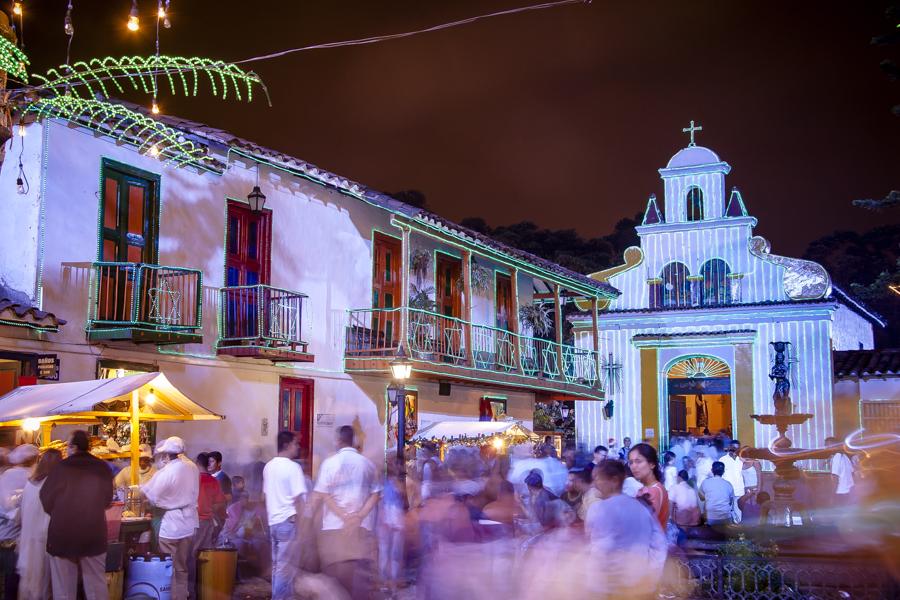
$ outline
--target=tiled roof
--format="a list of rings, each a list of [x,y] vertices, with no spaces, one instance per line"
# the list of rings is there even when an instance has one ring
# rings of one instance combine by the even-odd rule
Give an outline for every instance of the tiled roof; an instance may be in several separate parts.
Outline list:
[[[864,377],[871,376],[900,375],[900,348],[890,348],[892,349],[837,351],[833,352],[833,370],[835,378]]]
[[[46,312],[32,306],[15,302],[7,298],[2,298],[0,301],[0,325],[8,325],[21,326],[50,331],[58,331],[59,325],[64,325],[66,321],[57,317],[52,313]]]
[[[851,309],[860,314],[865,318],[882,327],[887,327],[887,322],[883,317],[866,306],[858,299],[852,296],[836,285],[832,284],[832,295]]]
[[[168,115],[159,115],[154,117],[167,125],[197,137],[280,165],[299,174],[336,188],[380,208],[408,218],[449,230],[456,236],[493,249],[507,255],[609,295],[619,295],[619,291],[608,283],[598,281],[527,252],[495,240],[438,215],[400,201],[386,194],[330,172],[305,161],[236,136],[226,131],[197,122]],[[136,104],[117,100],[132,109],[147,113],[146,108]]]
[[[706,337],[711,336],[728,336],[738,334],[756,334],[756,331],[751,329],[740,329],[736,330],[702,331],[675,333],[668,333],[664,332],[651,334],[635,334],[632,339],[637,340],[654,340],[660,338],[681,338],[702,336]]]
[[[421,210],[415,218],[419,221],[445,229],[450,229],[457,236],[494,249],[522,261],[527,262],[565,278],[573,280],[595,289],[617,296],[620,292],[608,283],[599,281],[522,250],[503,243],[430,212]]]

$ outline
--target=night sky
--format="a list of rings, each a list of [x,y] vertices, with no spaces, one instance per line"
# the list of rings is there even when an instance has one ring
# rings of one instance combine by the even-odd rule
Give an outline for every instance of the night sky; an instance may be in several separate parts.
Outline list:
[[[811,240],[838,229],[863,230],[897,217],[891,213],[875,214],[850,206],[852,198],[882,197],[900,186],[900,119],[890,113],[900,99],[900,84],[890,82],[878,63],[898,50],[870,46],[871,36],[891,30],[880,2],[735,1],[597,2],[503,17],[412,38],[374,45],[305,52],[253,65],[269,87],[274,107],[257,98],[251,105],[220,101],[206,94],[190,100],[161,97],[162,111],[195,119],[296,156],[382,191],[417,189],[426,194],[430,209],[456,220],[477,215],[495,226],[528,219],[548,228],[575,228],[584,236],[606,235],[618,220],[642,210],[649,193],[663,194],[657,171],[688,139],[681,131],[693,119],[703,126],[697,142],[713,149],[733,167],[726,183],[740,187],[749,212],[760,219],[756,232],[769,238],[776,253],[800,255]],[[171,0],[172,29],[162,30],[162,53],[234,60],[303,45],[405,31],[537,1],[478,2],[435,0],[301,0],[275,1]],[[153,52],[155,1],[139,1],[144,26],[137,35],[125,31],[129,0],[75,0],[72,60]],[[25,41],[34,72],[64,62],[64,0],[26,0]]]

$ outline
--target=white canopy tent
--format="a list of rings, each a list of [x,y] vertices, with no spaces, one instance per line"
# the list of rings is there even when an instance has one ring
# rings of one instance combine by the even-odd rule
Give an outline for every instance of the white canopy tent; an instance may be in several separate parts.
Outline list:
[[[493,439],[503,439],[505,444],[509,444],[540,441],[540,437],[517,421],[442,421],[433,423],[417,431],[411,438],[411,442],[462,443],[486,443]]]
[[[19,387],[0,398],[0,426],[15,426],[47,432],[53,424],[91,424],[107,418],[131,421],[131,439],[132,483],[137,484],[139,453],[139,425],[141,421],[181,421],[218,420],[223,418],[191,400],[171,384],[164,374],[156,372],[116,378]]]

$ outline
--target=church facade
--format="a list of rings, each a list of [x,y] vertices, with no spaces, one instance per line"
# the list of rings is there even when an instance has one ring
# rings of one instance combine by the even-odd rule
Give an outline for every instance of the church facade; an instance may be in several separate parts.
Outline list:
[[[623,264],[591,276],[620,290],[622,295],[602,304],[597,316],[602,373],[607,393],[605,402],[579,402],[576,411],[578,442],[588,447],[627,437],[665,448],[673,435],[726,432],[746,445],[766,445],[777,435],[773,427],[760,427],[749,415],[772,412],[773,383],[768,376],[772,362],[772,341],[790,342],[787,361],[794,411],[816,415],[805,424],[791,428],[788,433],[796,447],[819,447],[836,429],[832,400],[832,350],[870,349],[873,345],[873,325],[882,325],[878,317],[833,286],[826,270],[816,263],[772,254],[767,240],[753,233],[758,221],[748,213],[738,188],[727,190],[725,179],[732,168],[712,150],[694,144],[692,122],[690,144],[676,153],[660,172],[664,189],[663,202],[650,195],[642,224],[637,229],[641,245],[625,250]],[[588,311],[572,317],[579,343],[590,344],[592,318]]]

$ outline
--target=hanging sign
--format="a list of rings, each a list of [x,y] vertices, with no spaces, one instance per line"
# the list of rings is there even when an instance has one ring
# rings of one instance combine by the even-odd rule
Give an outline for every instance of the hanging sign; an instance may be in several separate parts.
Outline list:
[[[39,355],[37,358],[37,379],[59,381],[60,359],[54,354],[50,355]]]

